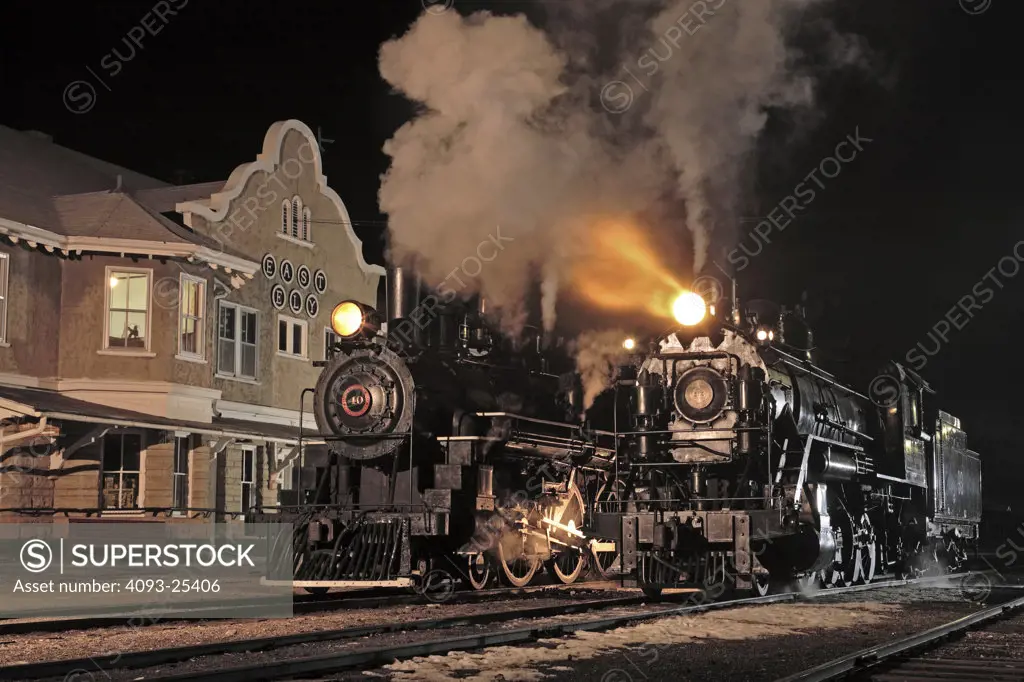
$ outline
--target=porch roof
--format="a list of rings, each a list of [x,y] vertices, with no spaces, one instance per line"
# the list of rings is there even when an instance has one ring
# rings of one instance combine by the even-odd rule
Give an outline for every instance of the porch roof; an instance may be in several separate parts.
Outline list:
[[[0,386],[0,407],[9,411],[33,417],[45,417],[49,419],[171,431],[181,431],[224,438],[259,440],[280,443],[297,443],[300,433],[300,428],[283,425],[215,417],[210,423],[171,419],[99,404],[74,398],[50,390]],[[318,433],[307,429],[302,432],[303,442],[311,445],[325,443]]]

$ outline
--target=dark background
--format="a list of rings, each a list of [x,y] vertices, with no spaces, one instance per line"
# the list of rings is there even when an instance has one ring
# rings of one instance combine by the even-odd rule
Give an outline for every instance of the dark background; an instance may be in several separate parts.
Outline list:
[[[1015,0],[993,0],[986,12],[971,16],[954,0],[836,0],[835,20],[841,29],[863,35],[873,51],[871,73],[839,73],[819,83],[819,121],[796,139],[771,125],[761,145],[751,213],[765,214],[856,126],[874,142],[821,191],[808,212],[777,236],[740,276],[741,294],[793,303],[807,290],[825,365],[865,391],[876,367],[921,343],[943,315],[1024,238],[1019,196],[1022,120],[1019,18]],[[253,161],[270,123],[297,117],[335,142],[326,145],[323,164],[331,185],[346,202],[369,261],[381,262],[384,218],[377,210],[378,179],[388,166],[381,145],[410,116],[409,104],[389,93],[375,66],[380,43],[403,32],[423,10],[419,0],[378,0],[374,2],[192,0],[107,83],[90,112],[78,116],[66,110],[61,96],[69,82],[107,74],[98,64],[155,3],[151,2],[4,2],[0,24],[0,123],[19,129],[36,129],[53,135],[57,143],[172,182],[223,181],[238,164]],[[972,447],[980,452],[985,465],[987,506],[1024,505],[1017,492],[1024,478],[1015,430],[1021,422],[1024,326],[1019,304],[1024,288],[1024,274],[1010,279],[964,329],[951,331],[949,341],[921,372],[938,391],[943,407],[962,418]],[[458,9],[520,10],[524,3],[455,1]]]

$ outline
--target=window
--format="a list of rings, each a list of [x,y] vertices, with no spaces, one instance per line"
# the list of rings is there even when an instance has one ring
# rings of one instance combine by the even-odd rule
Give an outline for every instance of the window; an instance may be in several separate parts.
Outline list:
[[[107,301],[106,338],[105,349],[129,349],[148,350],[149,309],[151,270],[136,270],[107,268]]]
[[[241,493],[241,510],[244,514],[256,505],[256,476],[257,452],[255,447],[250,446],[244,448],[242,452]]]
[[[257,311],[221,301],[219,310],[218,337],[218,358],[217,372],[222,375],[255,380],[257,375],[257,334],[258,326]]]
[[[305,321],[283,316],[278,316],[278,351],[282,354],[303,358],[307,358],[307,326]]]
[[[311,236],[312,222],[313,222],[311,208],[303,206],[303,201],[300,196],[296,195],[289,199],[284,199],[282,203],[281,227],[278,237],[312,248]]]
[[[202,358],[204,351],[203,345],[204,335],[205,299],[205,281],[182,273],[180,277],[179,318],[179,354],[193,357]]]
[[[102,464],[103,473],[102,480],[102,501],[104,509],[129,509],[138,508],[140,481],[140,464],[142,448],[142,434],[112,434],[104,436]]]
[[[8,291],[9,269],[9,254],[4,253],[0,253],[0,343],[4,343],[8,342],[7,327]]]
[[[334,348],[334,344],[340,341],[341,337],[334,332],[331,328],[325,328],[324,343],[324,360],[330,360],[333,356],[335,351]]]
[[[189,477],[189,460],[192,447],[192,437],[175,437],[175,445],[173,471],[173,509],[186,509],[188,505]]]

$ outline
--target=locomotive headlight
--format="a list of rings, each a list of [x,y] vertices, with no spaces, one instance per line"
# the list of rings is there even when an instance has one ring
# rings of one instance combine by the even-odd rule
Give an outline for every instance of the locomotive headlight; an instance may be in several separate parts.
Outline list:
[[[623,343],[623,348],[628,351],[632,351],[635,348],[636,344],[635,340],[631,338],[626,338]]]
[[[345,301],[336,306],[332,312],[331,323],[333,331],[341,337],[350,337],[359,332],[362,328],[364,320],[364,314],[361,306],[357,303],[350,301]]]
[[[693,326],[701,322],[707,314],[707,307],[703,298],[698,294],[687,291],[679,295],[673,305],[673,314],[676,320],[683,326]]]
[[[768,336],[768,332],[763,329],[759,329],[756,333],[756,337],[759,341],[763,341],[767,340]]]

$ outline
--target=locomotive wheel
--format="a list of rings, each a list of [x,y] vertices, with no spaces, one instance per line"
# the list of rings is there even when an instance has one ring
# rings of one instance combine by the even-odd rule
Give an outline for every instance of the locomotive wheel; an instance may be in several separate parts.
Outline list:
[[[577,580],[585,566],[585,557],[582,550],[571,548],[556,553],[552,559],[547,563],[547,569],[553,579],[563,584],[570,584]],[[584,508],[582,495],[576,485],[572,484],[570,491],[570,496],[565,506],[557,509],[552,509],[545,513],[545,518],[574,529],[581,528],[584,524]],[[549,532],[553,535],[565,539],[566,534],[556,527],[548,527]]]
[[[853,584],[865,584],[871,582],[875,576],[877,551],[875,543],[871,542],[866,546],[858,546],[855,553],[855,571]]]
[[[955,573],[960,571],[967,560],[967,552],[955,538],[947,540],[943,563],[944,563],[947,572]]]
[[[818,589],[822,586],[820,573],[816,571],[815,572],[801,576],[796,579],[796,583],[801,591],[813,591]]]
[[[583,571],[586,562],[583,554],[579,551],[573,550],[573,551],[561,553],[553,559],[547,565],[548,571],[553,578],[563,584],[570,584],[576,581]]]
[[[471,587],[475,590],[481,590],[485,588],[491,577],[491,563],[483,553],[479,553],[468,557],[467,570],[467,577]]]
[[[756,573],[752,575],[752,590],[756,596],[767,596],[771,587],[771,579],[769,573]]]
[[[876,568],[877,546],[870,520],[867,514],[862,514],[857,524],[848,516],[843,514],[836,526],[838,553],[835,564],[842,584],[846,586],[868,583],[874,578]]]
[[[609,580],[613,575],[613,569],[619,558],[618,552],[599,552],[591,550],[591,560],[590,564],[593,568],[596,575],[603,580]]]
[[[504,556],[499,556],[502,566],[502,570],[505,574],[505,581],[513,587],[526,587],[534,577],[541,565],[540,559],[515,558],[510,561],[506,561]],[[500,555],[505,554],[499,549],[498,551]]]
[[[614,567],[619,562],[620,556],[619,551],[599,552],[591,549],[591,561],[589,562],[595,576],[603,580],[609,580],[615,572]],[[620,480],[615,485],[607,486],[598,491],[596,501],[594,505],[594,512],[618,510],[617,504],[623,497],[620,493],[624,490],[625,484]]]
[[[529,584],[541,564],[540,560],[535,558],[519,557],[506,558],[502,542],[498,542],[498,558],[506,581],[513,587],[524,587]]]
[[[877,563],[877,544],[873,527],[867,514],[862,514],[860,524],[856,530],[855,547],[853,554],[854,570],[850,584],[865,584],[870,582],[874,579]]]
[[[824,586],[828,588],[835,587],[842,584],[843,581],[841,572],[834,568],[830,567],[821,571],[821,579]]]

